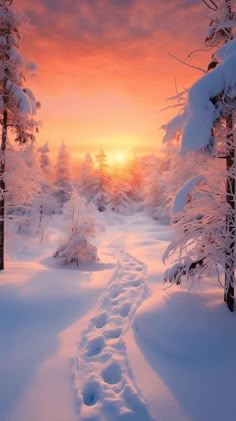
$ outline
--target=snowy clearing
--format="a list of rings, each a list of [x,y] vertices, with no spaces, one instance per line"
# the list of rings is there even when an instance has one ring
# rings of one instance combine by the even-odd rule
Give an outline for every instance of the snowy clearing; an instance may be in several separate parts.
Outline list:
[[[101,234],[97,243],[100,260],[88,267],[64,269],[56,267],[51,256],[61,235],[59,217],[45,235],[46,241],[41,244],[38,239],[19,243],[18,239],[10,239],[11,250],[6,271],[0,275],[0,332],[1,336],[0,385],[0,405],[1,421],[173,421],[195,420],[200,421],[211,421],[231,420],[236,408],[234,397],[236,381],[232,373],[235,367],[236,340],[232,335],[236,322],[235,315],[228,312],[222,301],[222,291],[213,279],[193,285],[191,291],[175,286],[168,289],[163,284],[164,267],[161,257],[172,236],[169,226],[160,226],[140,213],[130,217],[116,217],[109,213],[100,217],[107,221],[107,231]]]

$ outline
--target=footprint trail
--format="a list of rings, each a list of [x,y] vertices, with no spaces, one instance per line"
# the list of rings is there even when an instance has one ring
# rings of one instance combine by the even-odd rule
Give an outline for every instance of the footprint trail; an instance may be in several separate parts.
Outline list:
[[[112,245],[112,252],[118,263],[117,269],[112,279],[105,290],[98,307],[97,314],[91,319],[87,328],[83,331],[78,345],[77,354],[73,360],[73,378],[77,421],[152,421],[146,404],[135,384],[128,362],[124,337],[131,323],[137,309],[149,293],[145,283],[146,275],[146,268],[144,264],[123,250],[121,245],[117,242]]]

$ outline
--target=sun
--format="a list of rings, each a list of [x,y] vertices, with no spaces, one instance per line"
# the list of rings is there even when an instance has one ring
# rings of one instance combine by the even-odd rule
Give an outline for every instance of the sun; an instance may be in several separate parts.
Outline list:
[[[116,154],[115,152],[114,159],[119,163],[120,163],[124,162],[125,158],[125,156],[123,152],[117,152]]]
[[[126,154],[124,152],[120,151],[116,152],[112,154],[112,159],[115,164],[123,165],[125,162],[127,158],[126,159]]]

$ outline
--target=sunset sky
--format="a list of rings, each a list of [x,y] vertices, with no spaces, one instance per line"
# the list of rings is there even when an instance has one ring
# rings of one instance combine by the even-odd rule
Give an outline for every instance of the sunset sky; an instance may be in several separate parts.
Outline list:
[[[40,118],[43,122],[43,127],[39,136],[39,144],[49,140],[50,149],[57,148],[63,139],[70,146],[74,157],[87,151],[96,152],[102,145],[107,152],[116,151],[156,152],[160,146],[163,132],[159,128],[169,117],[171,113],[160,111],[166,106],[165,99],[175,93],[175,77],[179,91],[191,83],[201,72],[187,68],[170,57],[168,51],[184,59],[190,51],[200,47],[207,29],[208,21],[206,17],[208,10],[200,0],[171,0],[167,1],[149,0],[19,0],[18,5],[23,9],[30,20],[23,30],[22,48],[26,56],[38,65],[38,74],[35,80],[29,80],[28,84],[42,103]],[[210,54],[194,55],[192,63],[197,65],[206,63]]]

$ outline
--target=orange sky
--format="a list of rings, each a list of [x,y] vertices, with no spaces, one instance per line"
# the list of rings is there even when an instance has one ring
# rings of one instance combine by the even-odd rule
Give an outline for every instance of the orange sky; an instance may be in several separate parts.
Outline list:
[[[30,20],[23,30],[22,46],[26,56],[38,64],[38,75],[34,81],[29,80],[28,84],[42,103],[42,109],[39,115],[44,124],[38,139],[40,144],[48,140],[51,149],[57,148],[63,139],[70,147],[75,157],[88,151],[95,153],[102,145],[106,151],[117,150],[144,152],[156,152],[160,146],[162,131],[158,129],[169,117],[170,113],[159,111],[166,106],[165,98],[175,93],[175,77],[179,89],[186,87],[201,73],[186,67],[169,57],[168,51],[184,59],[188,52],[200,47],[209,23],[205,16],[208,11],[199,0],[171,0],[165,1],[149,0],[19,0],[18,5],[23,8]],[[194,57],[194,65],[208,61],[208,55]]]

